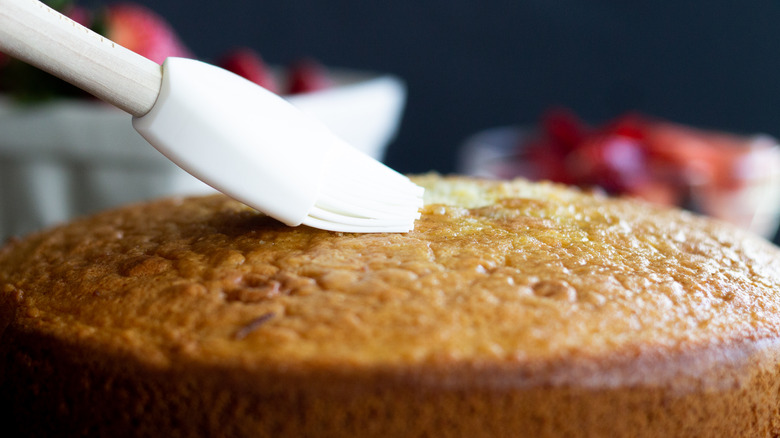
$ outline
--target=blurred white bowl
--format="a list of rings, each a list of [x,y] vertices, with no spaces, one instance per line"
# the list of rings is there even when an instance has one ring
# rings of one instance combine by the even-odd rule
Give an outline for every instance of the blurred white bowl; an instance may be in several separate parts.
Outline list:
[[[213,190],[174,165],[149,145],[131,128],[130,115],[100,102],[85,100],[64,100],[36,105],[19,105],[0,95],[0,239],[20,235],[82,215],[127,203],[163,196],[209,193]],[[331,72],[337,86],[326,90],[290,96],[288,101],[323,121],[337,135],[372,157],[382,160],[387,146],[398,130],[406,98],[406,90],[403,82],[395,76],[336,70]]]
[[[780,221],[780,147],[773,138],[760,135],[753,137],[757,147],[743,156],[741,163],[734,163],[742,172],[742,184],[734,187],[721,187],[708,184],[693,184],[688,187],[689,196],[687,208],[734,224],[770,239],[776,235]],[[545,178],[540,169],[525,153],[524,144],[535,134],[532,129],[513,126],[501,126],[478,132],[464,140],[459,150],[457,171],[463,174],[492,179],[507,179],[522,177],[532,180],[541,180]]]
[[[534,174],[535,168],[533,164],[523,159],[520,147],[522,141],[527,134],[527,130],[512,126],[501,126],[481,131],[467,138],[463,143],[459,151],[457,165],[457,171],[462,174],[485,178],[496,178],[505,179],[520,176],[533,180],[540,179],[541,175]]]

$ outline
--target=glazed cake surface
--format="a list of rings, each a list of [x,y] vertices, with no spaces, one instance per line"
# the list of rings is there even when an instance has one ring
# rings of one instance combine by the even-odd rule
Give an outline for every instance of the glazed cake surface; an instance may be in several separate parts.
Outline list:
[[[303,227],[290,228],[222,196],[160,200],[106,212],[9,243],[0,251],[0,390],[14,401],[13,421],[23,434],[44,435],[54,429],[63,434],[145,435],[164,431],[170,435],[447,436],[683,436],[772,436],[780,433],[780,348],[780,250],[767,242],[739,229],[690,214],[625,199],[613,199],[553,184],[424,175],[414,179],[426,188],[426,204],[413,232],[402,234],[340,234]]]

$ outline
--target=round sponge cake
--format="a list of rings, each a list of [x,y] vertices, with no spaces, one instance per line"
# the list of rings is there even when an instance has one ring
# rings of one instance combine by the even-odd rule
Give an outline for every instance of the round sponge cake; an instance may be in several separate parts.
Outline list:
[[[780,433],[780,249],[742,230],[687,213],[543,183],[480,180],[426,175],[414,179],[426,188],[426,204],[413,232],[402,234],[349,234],[288,227],[223,196],[162,200],[115,209],[9,243],[0,252],[0,393],[5,423],[13,434],[28,436],[456,436],[765,437]]]

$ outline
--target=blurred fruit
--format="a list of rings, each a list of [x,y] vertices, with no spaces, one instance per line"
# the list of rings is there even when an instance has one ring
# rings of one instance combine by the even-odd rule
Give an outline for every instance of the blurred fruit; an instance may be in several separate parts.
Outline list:
[[[250,48],[240,48],[230,52],[218,60],[217,65],[241,76],[275,93],[279,93],[279,88],[272,73],[259,54],[254,50]]]
[[[105,36],[120,45],[160,64],[168,57],[192,57],[191,53],[182,43],[167,21],[150,9],[135,3],[121,3],[108,6],[103,19],[105,30]]]
[[[541,123],[543,132],[546,137],[551,147],[556,153],[563,154],[569,153],[574,149],[584,140],[588,133],[588,129],[582,121],[574,113],[567,109],[563,108],[554,108],[543,115]]]
[[[601,128],[583,136],[579,143],[575,145],[567,159],[567,168],[575,180],[585,184],[600,186],[610,193],[632,193],[635,188],[646,186],[650,178],[648,156],[643,142],[647,125],[641,117],[630,114],[619,118]]]
[[[297,94],[322,90],[334,86],[333,82],[329,75],[325,66],[310,58],[304,58],[293,63],[288,70],[288,85],[287,94]]]
[[[64,15],[65,15],[77,23],[87,28],[91,28],[93,23],[93,19],[91,11],[84,7],[72,4],[69,4],[63,11]]]
[[[573,180],[586,185],[596,185],[601,187],[609,193],[622,193],[629,192],[635,187],[643,185],[649,177],[646,152],[640,142],[636,139],[611,132],[607,132],[590,137],[584,141],[566,157],[566,168]]]
[[[46,4],[84,26],[128,49],[160,64],[168,57],[194,57],[168,22],[152,10],[137,3],[127,2],[110,5],[99,12],[78,5],[72,0],[45,0]],[[302,59],[290,65],[281,81],[288,85],[283,89],[258,52],[250,48],[242,47],[228,52],[217,61],[217,65],[235,73],[275,93],[297,94],[321,90],[335,85],[324,65],[310,58]],[[90,96],[81,90],[36,68],[0,53],[0,91],[24,102],[42,101],[58,97],[73,97],[86,98]]]
[[[633,113],[626,114],[595,128],[587,126],[571,111],[558,108],[545,113],[540,121],[538,134],[521,145],[523,158],[530,162],[535,171],[531,178],[604,189],[609,194],[635,196],[657,203],[681,205],[685,203],[691,190],[705,186],[715,190],[737,190],[749,184],[751,180],[768,179],[775,171],[754,157],[763,155],[777,143],[772,139],[756,139],[727,133],[697,129]]]
[[[754,139],[725,133],[706,131],[667,122],[658,122],[649,133],[647,143],[650,151],[657,160],[665,162],[678,169],[686,180],[692,184],[712,184],[722,188],[733,188],[742,184],[748,175],[738,171],[738,164],[745,155],[751,152],[754,144]]]

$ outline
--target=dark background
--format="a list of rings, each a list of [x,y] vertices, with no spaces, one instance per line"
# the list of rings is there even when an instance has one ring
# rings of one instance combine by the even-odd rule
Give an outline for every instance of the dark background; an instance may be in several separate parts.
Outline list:
[[[388,2],[357,0],[223,1],[139,0],[168,19],[197,57],[211,62],[231,48],[244,45],[257,49],[270,64],[285,64],[303,56],[313,56],[328,65],[398,74],[408,85],[408,103],[398,137],[389,148],[386,161],[402,172],[454,172],[456,147],[470,134],[489,127],[508,124],[533,124],[543,111],[553,105],[566,105],[594,124],[605,121],[630,109],[688,124],[745,133],[764,132],[780,137],[780,2],[767,0],[687,2],[667,1],[640,2],[610,1],[396,0]]]

